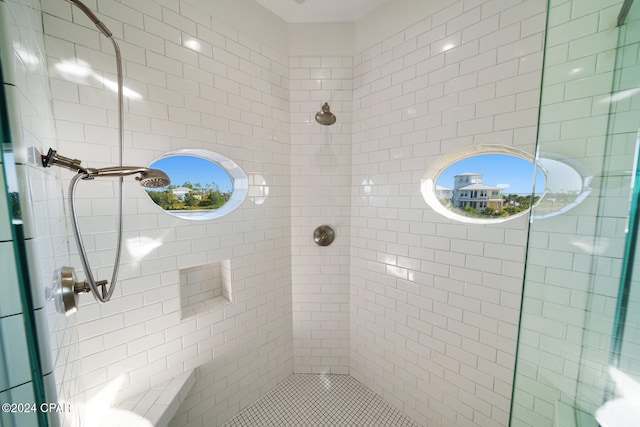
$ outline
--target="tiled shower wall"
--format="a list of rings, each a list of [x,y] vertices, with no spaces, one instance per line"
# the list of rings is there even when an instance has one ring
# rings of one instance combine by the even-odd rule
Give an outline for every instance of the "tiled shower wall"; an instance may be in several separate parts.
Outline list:
[[[562,214],[532,221],[528,256],[513,414],[516,426],[552,426],[556,401],[591,414],[601,403],[618,287],[629,198],[629,176],[624,177],[624,170],[630,170],[635,148],[635,132],[630,136],[618,124],[615,137],[607,139],[612,88],[618,32],[615,23],[623,1],[551,1],[541,108],[539,150],[544,157],[563,159],[582,173],[589,195],[583,202]]]
[[[55,174],[43,169],[38,158],[32,148],[40,150],[55,143],[55,129],[48,80],[47,64],[42,29],[42,17],[39,1],[23,0],[13,0],[1,3],[3,8],[2,37],[4,51],[2,56],[6,91],[11,131],[11,146],[4,148],[13,152],[18,181],[12,191],[19,191],[25,238],[24,243],[29,254],[29,268],[31,288],[40,342],[42,372],[48,400],[52,401],[56,398],[79,409],[84,402],[80,361],[75,356],[78,352],[78,336],[74,317],[66,318],[58,313],[54,300],[50,298],[55,271],[63,265],[69,265],[69,249],[62,189],[57,185]],[[5,349],[19,352],[13,357],[11,371],[20,372],[20,365],[27,361],[27,352],[16,341],[6,345]],[[81,416],[80,410],[73,413],[50,414],[51,425],[70,425],[71,421]],[[23,327],[21,322],[11,328],[11,337],[17,337],[16,331]],[[33,398],[23,394],[17,401],[34,402]],[[31,385],[26,385],[15,390],[24,392]],[[17,420],[18,424],[33,424],[25,420]],[[3,301],[12,293],[3,291]],[[2,256],[3,263],[9,260]]]
[[[236,211],[217,221],[192,222],[171,217],[159,210],[131,178],[125,184],[124,250],[119,286],[111,303],[99,305],[89,296],[82,296],[78,315],[79,351],[67,357],[81,361],[88,401],[109,385],[119,385],[118,399],[146,389],[183,372],[197,368],[196,383],[175,422],[195,424],[227,419],[292,373],[290,239],[288,57],[214,18],[207,2],[119,2],[102,0],[87,3],[104,21],[119,42],[123,53],[127,97],[125,101],[125,164],[145,166],[165,152],[183,148],[208,149],[234,160],[257,186],[250,186],[248,199]],[[81,159],[91,168],[117,164],[116,97],[108,85],[116,79],[112,44],[101,36],[83,14],[63,1],[43,1],[45,37],[58,139],[56,147],[62,155]],[[115,246],[115,182],[98,180],[79,184],[78,209],[91,260],[99,278],[110,278]],[[179,270],[230,259],[232,303],[180,320]],[[54,193],[62,197],[71,174],[58,169],[59,189]],[[70,263],[80,265],[76,257]]]
[[[456,150],[478,144],[499,144],[516,147],[531,154],[534,150],[545,19],[545,1],[464,1],[454,4],[359,52],[354,59],[351,270],[351,374],[423,425],[508,425],[525,251],[527,219],[522,218],[496,225],[476,226],[451,221],[429,210],[420,194],[420,177],[432,162]]]
[[[349,285],[351,138],[352,57],[303,57],[291,56],[290,61],[292,206],[292,284],[294,351],[294,373],[322,373],[349,374]],[[314,228],[326,223],[334,229],[336,237],[330,246],[317,246],[312,239]],[[334,125],[324,126],[317,123],[313,117],[327,101],[338,120]]]

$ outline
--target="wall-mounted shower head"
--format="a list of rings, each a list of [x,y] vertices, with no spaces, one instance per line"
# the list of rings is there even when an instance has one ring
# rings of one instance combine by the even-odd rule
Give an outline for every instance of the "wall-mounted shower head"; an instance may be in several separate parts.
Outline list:
[[[42,156],[42,163],[45,168],[54,165],[66,168],[75,172],[86,175],[82,179],[92,179],[98,177],[122,177],[135,174],[140,174],[136,179],[143,187],[150,188],[157,188],[164,187],[170,184],[170,179],[163,170],[134,166],[127,166],[100,168],[100,169],[81,167],[81,160],[68,158],[58,155],[55,150],[49,149],[48,155]]]
[[[330,110],[329,104],[325,102],[322,107],[322,111],[315,114],[315,119],[319,124],[326,125],[333,125],[336,121],[336,117]]]

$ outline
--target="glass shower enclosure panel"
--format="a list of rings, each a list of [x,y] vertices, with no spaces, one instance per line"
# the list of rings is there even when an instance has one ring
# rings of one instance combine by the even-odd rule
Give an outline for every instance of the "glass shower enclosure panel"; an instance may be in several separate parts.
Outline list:
[[[574,169],[583,181],[581,195],[558,212],[533,212],[530,227],[510,426],[564,426],[619,427],[620,401],[629,390],[638,390],[640,351],[638,285],[634,275],[637,228],[637,194],[632,201],[633,188],[638,193],[640,183],[635,184],[640,116],[640,2],[589,0],[549,0],[546,45],[538,135],[538,157],[543,167],[545,158],[555,159]],[[567,200],[574,196],[561,185],[553,185],[544,197],[548,200]],[[640,403],[636,401],[631,407],[639,408]],[[606,417],[614,413],[615,421]]]
[[[604,397],[590,398],[595,390],[588,386],[591,374],[586,351],[576,397],[587,408],[597,407],[595,414],[598,422],[604,427],[620,425],[619,423],[636,424],[640,416],[640,264],[637,242],[640,224],[640,185],[638,163],[640,152],[639,140],[640,120],[640,2],[626,1],[621,13],[613,86],[608,138],[608,169],[612,176],[618,176],[618,181],[613,181],[621,190],[621,199],[615,208],[628,211],[625,225],[624,252],[620,265],[615,266],[620,276],[615,295],[615,306],[606,367],[603,377],[605,381]],[[600,314],[591,309],[588,319],[589,330],[600,323]]]
[[[2,61],[4,46],[0,46],[0,271],[2,275],[0,282],[0,403],[2,407],[0,411],[0,427],[25,426],[44,427],[49,425],[47,413],[38,409],[45,403],[45,385],[41,376],[41,365],[37,334],[35,328],[36,319],[34,314],[26,261],[26,252],[14,161],[5,90],[7,83],[3,76]],[[0,9],[0,23],[4,11]]]

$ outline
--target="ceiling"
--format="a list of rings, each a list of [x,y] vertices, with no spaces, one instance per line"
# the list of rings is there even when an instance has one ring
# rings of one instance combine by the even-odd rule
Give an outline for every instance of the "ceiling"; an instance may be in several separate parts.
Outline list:
[[[349,22],[356,21],[386,2],[388,0],[255,0],[255,1],[275,14],[279,16],[289,23],[333,22]]]

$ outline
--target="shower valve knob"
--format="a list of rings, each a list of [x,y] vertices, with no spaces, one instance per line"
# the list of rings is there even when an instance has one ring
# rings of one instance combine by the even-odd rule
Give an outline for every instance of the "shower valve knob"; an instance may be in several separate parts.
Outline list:
[[[108,281],[106,280],[101,280],[96,282],[96,285],[101,288],[102,297],[105,298],[106,298],[107,292],[106,286],[108,283]]]

